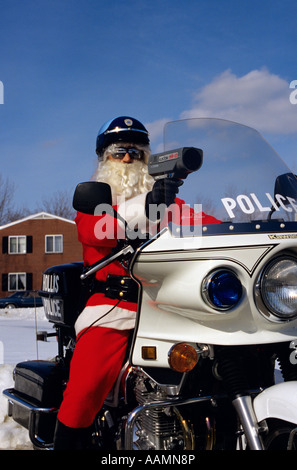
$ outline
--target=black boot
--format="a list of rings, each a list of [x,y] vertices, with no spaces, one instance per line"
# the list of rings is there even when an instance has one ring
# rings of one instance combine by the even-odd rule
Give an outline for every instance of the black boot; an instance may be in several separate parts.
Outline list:
[[[54,450],[92,450],[92,426],[87,428],[72,428],[64,425],[61,421],[57,420],[54,436]]]

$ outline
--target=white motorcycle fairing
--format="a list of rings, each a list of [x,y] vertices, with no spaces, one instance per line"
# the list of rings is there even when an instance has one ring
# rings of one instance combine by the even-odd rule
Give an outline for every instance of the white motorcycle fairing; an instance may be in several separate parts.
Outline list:
[[[137,324],[133,352],[132,363],[139,366],[162,367],[168,368],[168,352],[173,345],[179,342],[186,342],[191,344],[226,345],[245,345],[284,342],[295,340],[297,336],[297,319],[287,322],[278,322],[270,318],[257,302],[255,285],[264,267],[269,261],[278,257],[283,253],[296,251],[296,240],[283,230],[282,237],[276,239],[269,233],[220,235],[186,238],[174,237],[170,230],[166,230],[154,241],[141,248],[135,259],[132,269],[133,276],[141,285],[140,313]],[[211,271],[227,268],[236,273],[243,286],[242,300],[233,308],[227,311],[219,311],[207,304],[202,294],[203,281]],[[156,359],[142,359],[142,347],[156,347]]]

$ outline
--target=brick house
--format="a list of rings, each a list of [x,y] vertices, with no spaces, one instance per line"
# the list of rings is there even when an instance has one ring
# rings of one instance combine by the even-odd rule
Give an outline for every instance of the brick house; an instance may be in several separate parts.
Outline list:
[[[41,288],[42,272],[47,268],[59,264],[63,264],[82,260],[82,248],[77,238],[76,222],[44,212],[40,212],[2,226],[0,226],[0,234],[2,250],[0,253],[0,271],[1,275],[0,290],[0,297],[5,297],[17,290],[38,290]]]

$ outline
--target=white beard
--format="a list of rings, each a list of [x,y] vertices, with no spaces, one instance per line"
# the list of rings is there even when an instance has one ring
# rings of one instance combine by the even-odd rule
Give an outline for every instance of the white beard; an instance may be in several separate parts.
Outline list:
[[[100,162],[92,178],[92,180],[104,182],[110,185],[112,193],[113,205],[124,199],[126,200],[143,193],[150,191],[154,183],[154,179],[148,174],[147,164],[144,162],[135,160],[131,163],[124,163],[120,161],[105,160]]]

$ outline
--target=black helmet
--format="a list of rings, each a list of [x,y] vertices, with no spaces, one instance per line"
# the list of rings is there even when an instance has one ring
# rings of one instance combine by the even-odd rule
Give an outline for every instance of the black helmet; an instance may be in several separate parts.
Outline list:
[[[109,145],[113,143],[120,142],[134,143],[136,144],[149,145],[149,134],[147,130],[139,120],[126,116],[120,116],[109,121],[104,124],[99,131],[96,142],[96,152],[98,155],[102,154],[102,151]]]

